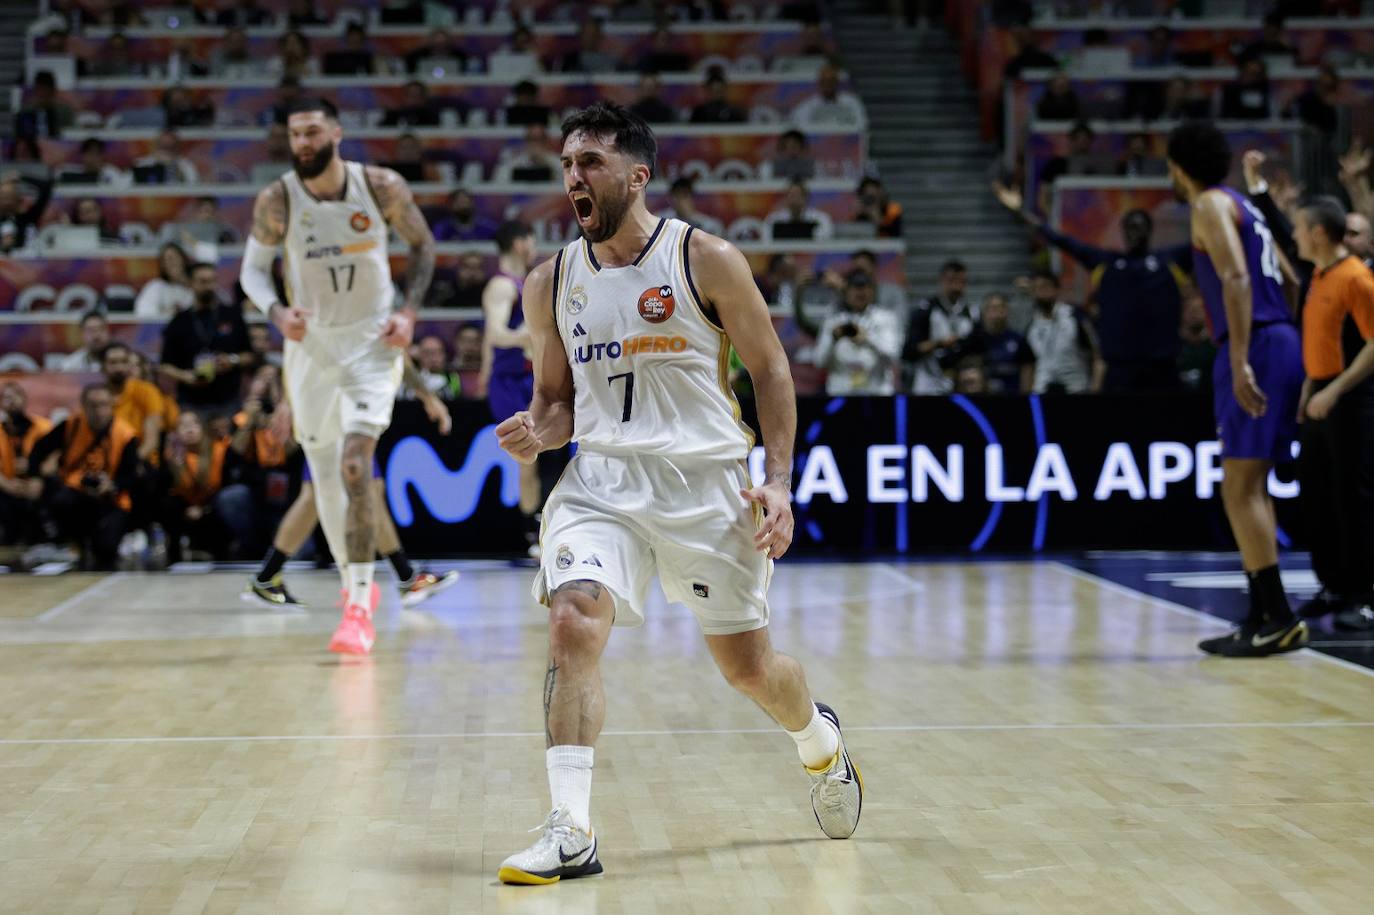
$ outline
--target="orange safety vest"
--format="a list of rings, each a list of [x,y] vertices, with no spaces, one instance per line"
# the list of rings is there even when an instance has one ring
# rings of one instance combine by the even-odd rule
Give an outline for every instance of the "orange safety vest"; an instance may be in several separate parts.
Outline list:
[[[117,418],[113,420],[105,435],[98,439],[81,412],[67,419],[65,427],[65,443],[60,466],[60,473],[67,486],[81,491],[81,480],[86,474],[103,472],[114,477],[125,450],[136,437],[136,433],[128,424]],[[128,493],[120,492],[116,501],[126,512],[132,506]]]
[[[173,481],[172,492],[182,498],[190,505],[203,506],[221,489],[225,459],[229,445],[228,441],[222,439],[212,443],[208,456],[209,462],[202,472],[200,452],[187,452],[181,466],[170,468]]]
[[[283,466],[286,461],[286,442],[277,440],[268,429],[259,429],[253,431],[253,461],[259,468],[268,469]],[[241,429],[247,422],[247,413],[241,412],[234,416],[233,422],[236,429]]]
[[[21,436],[12,435],[0,431],[0,437],[6,438],[11,445],[13,456],[28,456],[37,442],[53,428],[53,423],[45,417],[32,414],[25,414],[30,423],[29,429]]]
[[[16,476],[14,447],[10,437],[6,434],[0,434],[0,477],[13,478]]]

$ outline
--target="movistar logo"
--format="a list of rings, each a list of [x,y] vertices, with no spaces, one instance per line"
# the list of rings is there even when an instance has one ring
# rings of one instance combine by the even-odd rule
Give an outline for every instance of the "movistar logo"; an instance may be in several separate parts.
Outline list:
[[[500,501],[509,508],[516,505],[519,498],[519,464],[498,446],[493,425],[487,425],[475,435],[462,467],[456,471],[450,470],[428,442],[414,435],[402,439],[390,453],[385,474],[387,497],[394,520],[402,527],[409,527],[415,520],[407,489],[413,489],[431,516],[442,523],[457,523],[468,519],[475,511],[490,474],[498,469],[501,473]]]

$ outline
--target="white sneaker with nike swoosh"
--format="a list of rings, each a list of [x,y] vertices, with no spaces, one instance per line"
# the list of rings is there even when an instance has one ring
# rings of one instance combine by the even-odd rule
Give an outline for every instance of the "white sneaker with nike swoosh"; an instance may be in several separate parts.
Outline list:
[[[557,806],[541,825],[530,831],[543,833],[533,846],[506,859],[499,869],[498,877],[504,884],[541,885],[554,883],[560,880],[588,876],[603,873],[603,868],[597,857],[597,843],[594,835],[584,832],[574,824],[567,810]]]

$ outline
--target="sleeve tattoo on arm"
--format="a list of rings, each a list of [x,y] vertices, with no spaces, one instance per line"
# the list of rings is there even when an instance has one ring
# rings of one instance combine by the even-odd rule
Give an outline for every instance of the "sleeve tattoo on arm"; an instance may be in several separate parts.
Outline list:
[[[287,206],[284,189],[279,181],[275,181],[258,194],[254,204],[253,215],[252,235],[261,244],[272,246],[280,245],[284,239],[286,230]]]
[[[432,280],[436,259],[435,242],[431,231],[405,180],[392,170],[368,167],[368,175],[384,215],[400,237],[410,245],[410,254],[406,274],[406,294],[405,307],[418,310],[425,298]]]

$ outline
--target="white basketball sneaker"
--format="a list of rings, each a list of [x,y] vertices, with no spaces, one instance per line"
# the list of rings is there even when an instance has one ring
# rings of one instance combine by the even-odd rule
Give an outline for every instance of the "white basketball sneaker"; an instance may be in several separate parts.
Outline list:
[[[847,839],[854,833],[860,817],[863,797],[863,784],[858,768],[852,764],[841,734],[839,748],[829,764],[820,769],[805,768],[812,781],[811,794],[813,810],[823,832],[832,839]],[[818,702],[816,706],[820,714],[840,731],[837,714],[828,706]]]
[[[506,884],[539,885],[555,883],[561,879],[582,877],[603,873],[603,868],[597,857],[597,844],[594,835],[586,833],[574,825],[566,809],[557,806],[548,816],[544,823],[530,832],[543,832],[533,846],[506,859],[500,867],[498,878]]]

